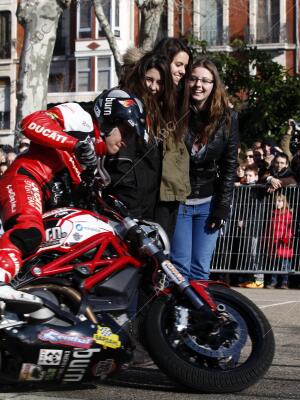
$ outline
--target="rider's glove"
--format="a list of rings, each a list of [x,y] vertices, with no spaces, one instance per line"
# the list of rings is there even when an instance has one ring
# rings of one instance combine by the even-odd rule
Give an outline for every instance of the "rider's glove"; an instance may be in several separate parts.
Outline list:
[[[217,230],[223,227],[224,226],[226,221],[225,220],[218,217],[211,217],[209,220],[209,224],[208,224],[211,229]]]
[[[80,141],[75,145],[74,152],[76,157],[80,164],[87,167],[91,167],[96,166],[97,162],[97,157],[94,148],[92,144],[85,141]]]

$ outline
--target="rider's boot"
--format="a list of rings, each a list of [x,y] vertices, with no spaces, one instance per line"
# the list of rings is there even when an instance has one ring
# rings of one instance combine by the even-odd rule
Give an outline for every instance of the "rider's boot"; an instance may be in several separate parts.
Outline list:
[[[13,277],[17,274],[22,264],[22,256],[19,249],[7,240],[5,240],[4,246],[0,251],[0,299],[5,302],[8,309],[15,312],[25,313],[29,313],[41,308],[42,302],[39,298],[30,294],[14,289],[9,283]]]

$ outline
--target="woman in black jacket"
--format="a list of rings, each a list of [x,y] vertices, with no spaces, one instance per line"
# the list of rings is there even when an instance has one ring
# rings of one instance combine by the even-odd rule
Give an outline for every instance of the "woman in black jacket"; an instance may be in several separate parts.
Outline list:
[[[192,190],[186,202],[180,205],[175,232],[171,247],[171,259],[179,268],[184,276],[190,279],[208,279],[211,260],[218,236],[218,231],[228,216],[231,204],[237,164],[238,142],[238,120],[237,115],[230,106],[228,98],[215,65],[207,59],[200,59],[193,64],[190,80],[191,102],[190,131],[186,141],[190,152],[190,181]]]
[[[150,52],[143,56],[129,72],[122,78],[121,89],[136,96],[144,106],[146,111],[145,119],[149,128],[147,134],[142,137],[137,135],[128,135],[126,144],[116,155],[107,157],[106,167],[111,177],[111,183],[106,189],[105,194],[113,194],[124,203],[135,218],[153,220],[156,205],[158,200],[161,176],[161,157],[159,144],[163,139],[161,133],[165,128],[167,122],[175,119],[175,98],[169,63],[160,55]]]

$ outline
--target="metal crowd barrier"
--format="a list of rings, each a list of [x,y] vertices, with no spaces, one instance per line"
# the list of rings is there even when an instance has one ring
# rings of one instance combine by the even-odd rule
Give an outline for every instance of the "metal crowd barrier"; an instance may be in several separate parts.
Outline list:
[[[230,218],[227,222],[224,229],[220,232],[211,265],[211,272],[229,273],[281,273],[285,271],[294,274],[300,274],[300,219],[299,208],[300,186],[285,187],[273,193],[267,193],[265,186],[256,185],[254,186],[242,186],[234,188],[234,193]],[[284,209],[289,211],[275,211],[279,199],[286,203]]]

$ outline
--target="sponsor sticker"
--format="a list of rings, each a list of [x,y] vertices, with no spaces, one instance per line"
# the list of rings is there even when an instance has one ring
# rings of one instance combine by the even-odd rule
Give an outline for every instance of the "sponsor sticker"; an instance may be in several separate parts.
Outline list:
[[[162,267],[169,279],[177,284],[180,284],[185,281],[185,278],[183,276],[169,260],[165,260],[162,264]]]
[[[24,381],[39,381],[43,380],[45,373],[45,372],[41,366],[35,364],[25,363],[23,363],[21,368],[19,376],[19,380]]]
[[[56,114],[55,114],[51,112],[46,112],[46,115],[50,117],[50,118],[54,120],[54,119],[58,119],[57,118]]]
[[[97,106],[99,105],[95,105],[94,108],[94,110],[96,117],[99,117],[101,113],[101,111],[99,107]]]
[[[43,214],[43,218],[51,217],[51,216],[55,218],[62,217],[79,211],[72,209],[71,209],[64,207],[61,208],[49,211]]]
[[[48,329],[41,331],[38,336],[38,337],[41,341],[48,342],[55,344],[60,344],[68,346],[76,347],[81,348],[86,348],[86,349],[90,348],[93,342],[93,339],[89,337],[76,334],[64,333],[51,329]]]
[[[68,138],[60,133],[60,132],[52,130],[37,124],[35,122],[31,122],[28,126],[28,130],[29,129],[41,134],[41,135],[49,138],[52,139],[57,142],[64,143],[67,139]]]
[[[104,106],[104,110],[103,114],[106,115],[111,115],[112,111],[112,108],[113,102],[115,99],[114,97],[110,98],[112,97],[107,97],[105,100]]]
[[[28,180],[25,180],[25,186],[24,186],[27,197],[27,201],[30,206],[34,208],[41,213],[42,213],[42,201],[40,193],[40,190],[36,183]]]
[[[72,356],[73,358],[66,369],[63,378],[63,382],[80,382],[83,378],[89,366],[91,359],[94,354],[101,352],[101,348],[92,348],[88,350],[81,350],[77,349],[73,352]]]
[[[8,192],[10,204],[11,211],[12,213],[16,212],[17,203],[16,202],[16,194],[11,184],[10,184],[6,186],[6,188]]]
[[[125,107],[126,108],[133,106],[131,105],[136,105],[136,102],[132,99],[129,99],[125,100],[119,100],[119,103]]]
[[[83,236],[81,235],[77,232],[76,231],[73,235],[73,239],[77,242],[79,242]]]
[[[76,224],[75,228],[76,226],[76,230],[81,231],[83,230],[83,226],[80,224]]]
[[[97,344],[101,344],[104,348],[110,347],[115,349],[121,347],[121,343],[118,335],[112,333],[111,329],[108,327],[104,327],[98,326],[97,329],[97,333],[93,335],[93,338]]]
[[[39,355],[38,364],[41,365],[60,365],[63,353],[63,350],[47,349],[41,349]]]
[[[61,227],[53,227],[45,230],[45,242],[56,241],[66,237],[67,235],[67,233],[62,231]]]

